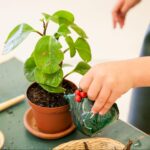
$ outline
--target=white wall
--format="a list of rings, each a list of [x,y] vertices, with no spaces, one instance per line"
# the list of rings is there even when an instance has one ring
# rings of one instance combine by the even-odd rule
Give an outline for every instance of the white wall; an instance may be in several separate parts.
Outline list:
[[[113,30],[112,26],[111,17],[111,11],[114,4],[116,0],[69,0],[0,0],[0,50],[2,50],[4,41],[12,28],[19,23],[26,22],[38,29],[40,29],[40,24],[39,20],[42,12],[52,13],[60,9],[65,9],[69,10],[75,14],[77,24],[83,27],[87,33],[92,50],[93,56],[93,64],[104,60],[115,59],[124,59],[128,58],[137,57],[139,53],[145,31],[150,21],[150,0],[143,0],[143,2],[131,11],[128,16],[126,21],[126,25],[123,30],[119,29]],[[33,49],[36,42],[39,37],[35,35],[31,36],[20,46],[16,50],[9,54],[5,56],[0,56],[0,61],[3,61],[15,55],[15,56],[24,61],[29,55]],[[131,91],[121,97],[119,103],[121,113],[120,117],[124,120],[128,119],[127,118],[128,108],[131,92]],[[53,25],[49,27],[53,30]]]

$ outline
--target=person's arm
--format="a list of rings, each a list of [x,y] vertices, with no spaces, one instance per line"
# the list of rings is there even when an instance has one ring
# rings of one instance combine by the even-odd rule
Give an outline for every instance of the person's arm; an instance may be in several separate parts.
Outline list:
[[[142,0],[117,0],[117,2],[113,9],[112,14],[112,19],[114,28],[116,28],[117,23],[119,24],[121,28],[124,26],[126,15],[130,9],[140,2]]]
[[[80,81],[80,87],[83,91],[87,92],[89,99],[95,101],[92,110],[93,113],[98,113],[102,115],[106,113],[120,96],[129,90],[129,89],[137,87],[141,87],[150,86],[150,57],[139,57],[141,58],[129,59],[131,60],[115,61],[98,64],[91,68]]]

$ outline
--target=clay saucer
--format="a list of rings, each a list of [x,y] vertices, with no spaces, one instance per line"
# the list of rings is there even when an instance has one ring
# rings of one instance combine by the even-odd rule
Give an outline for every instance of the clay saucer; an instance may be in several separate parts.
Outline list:
[[[68,127],[68,129],[58,133],[53,134],[45,133],[44,133],[40,131],[39,130],[37,127],[36,122],[33,116],[32,111],[33,110],[29,109],[25,112],[24,119],[24,125],[27,130],[32,134],[40,138],[45,139],[57,139],[63,137],[67,135],[73,131],[74,131],[76,127],[75,126],[74,124],[71,125],[69,129]]]

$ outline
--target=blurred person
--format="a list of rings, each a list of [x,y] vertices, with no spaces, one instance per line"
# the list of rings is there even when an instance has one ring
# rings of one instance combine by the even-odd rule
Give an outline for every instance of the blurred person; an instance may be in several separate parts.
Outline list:
[[[81,80],[79,86],[83,91],[87,92],[89,99],[95,101],[91,111],[94,113],[98,113],[103,116],[111,107],[116,101],[120,97],[125,93],[132,88],[137,88],[133,93],[131,107],[130,106],[129,122],[144,131],[150,134],[150,117],[149,113],[150,107],[150,54],[150,27],[146,35],[142,49],[141,57],[127,60],[114,61],[97,64],[90,69],[84,76]],[[113,27],[116,28],[118,23],[122,29],[125,24],[125,20],[130,9],[137,5],[141,0],[117,0],[117,2],[113,9],[112,14]],[[141,88],[145,86],[145,89]]]

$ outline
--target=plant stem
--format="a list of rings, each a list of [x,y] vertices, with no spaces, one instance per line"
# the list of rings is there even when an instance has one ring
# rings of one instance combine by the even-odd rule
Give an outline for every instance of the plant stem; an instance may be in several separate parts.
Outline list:
[[[63,53],[65,53],[70,49],[68,48],[64,50]]]
[[[38,31],[34,31],[41,36],[42,36],[44,35],[40,32]]]
[[[43,35],[46,35],[47,28],[48,26],[48,22],[45,23],[45,21],[43,21],[43,26],[44,30],[43,31]]]
[[[68,73],[63,77],[65,80],[66,77],[73,73],[73,71],[72,71]]]

